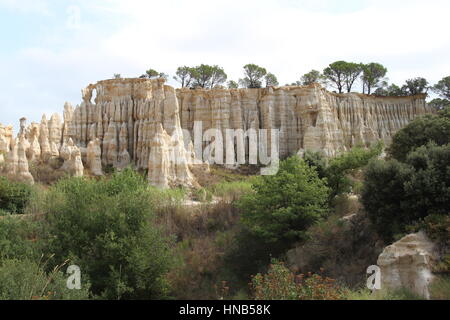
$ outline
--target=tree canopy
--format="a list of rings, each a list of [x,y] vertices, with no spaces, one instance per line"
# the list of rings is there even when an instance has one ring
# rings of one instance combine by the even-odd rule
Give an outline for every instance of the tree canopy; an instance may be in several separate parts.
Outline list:
[[[323,83],[324,79],[324,77],[320,72],[320,71],[315,70],[311,70],[311,71],[303,75],[301,78],[300,84],[303,85],[309,85],[313,83]]]
[[[319,178],[315,169],[307,165],[304,160],[295,156],[281,162],[278,174],[271,176],[263,176],[253,185],[254,192],[242,197],[238,205],[243,211],[241,220],[250,231],[268,243],[283,243],[288,246],[294,242],[302,239],[307,228],[325,216],[328,212],[327,202],[329,191],[325,180]]]
[[[386,76],[387,70],[384,66],[378,63],[371,63],[362,65],[362,73],[361,78],[363,85],[363,93],[371,94],[373,89],[379,87],[383,84],[381,80]]]
[[[450,76],[447,76],[439,81],[436,85],[433,86],[433,90],[443,98],[447,100],[450,100]]]
[[[400,161],[404,161],[408,153],[421,146],[426,144],[431,141],[438,145],[442,145],[450,143],[450,108],[446,108],[437,115],[426,115],[416,119],[400,130],[394,135],[392,142],[388,150],[390,156]]]
[[[266,69],[255,64],[248,64],[244,66],[244,73],[245,77],[244,78],[239,80],[239,82],[243,87],[248,88],[261,88],[263,79],[266,75],[267,74],[267,70]]]
[[[350,92],[355,82],[358,78],[362,71],[361,64],[351,62],[341,61],[336,61],[325,68],[323,73],[328,80],[337,88],[339,93],[343,93],[344,89]]]
[[[266,87],[274,86],[278,86],[279,84],[279,83],[276,76],[275,75],[271,73],[267,73],[265,77],[266,83]]]

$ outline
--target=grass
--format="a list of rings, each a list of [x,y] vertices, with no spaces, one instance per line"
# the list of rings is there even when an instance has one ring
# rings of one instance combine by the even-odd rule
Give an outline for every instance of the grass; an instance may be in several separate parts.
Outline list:
[[[423,298],[417,295],[406,289],[388,290],[378,290],[373,292],[368,289],[362,289],[353,291],[349,290],[346,295],[346,300],[424,300]]]
[[[450,300],[450,276],[446,275],[448,276],[440,276],[435,279],[431,285],[430,288],[431,299],[436,300]]]

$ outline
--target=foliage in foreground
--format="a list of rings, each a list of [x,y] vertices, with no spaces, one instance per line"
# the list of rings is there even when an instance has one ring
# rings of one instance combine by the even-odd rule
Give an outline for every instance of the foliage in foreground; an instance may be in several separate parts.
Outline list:
[[[335,280],[312,273],[296,275],[289,270],[282,262],[274,261],[270,266],[267,274],[259,274],[252,278],[251,287],[255,300],[339,300],[343,298],[343,292],[341,288],[335,284]]]
[[[24,210],[28,203],[33,191],[32,187],[24,183],[10,181],[6,177],[0,176],[0,210],[13,214],[19,213],[23,213]]]
[[[77,178],[61,180],[49,190],[42,209],[45,213],[44,234],[44,253],[56,255],[52,261],[59,264],[69,259],[71,263],[79,266],[83,275],[90,281],[92,294],[107,299],[150,299],[165,298],[168,290],[164,276],[171,266],[170,243],[153,223],[152,202],[151,192],[145,180],[130,169],[121,173],[115,174],[109,179],[103,179],[99,181]]]
[[[406,157],[405,164],[396,160],[386,161],[374,161],[370,164],[365,172],[365,181],[362,196],[362,201],[371,220],[379,234],[387,241],[393,240],[407,231],[407,227],[422,220],[431,214],[440,215],[448,215],[450,211],[450,173],[449,169],[450,157],[450,145],[438,146],[432,143],[417,149]]]
[[[438,115],[427,115],[416,119],[400,130],[394,135],[392,142],[388,150],[390,156],[395,159],[402,162],[406,160],[408,153],[421,146],[425,145],[430,142],[433,142],[438,145],[445,145],[450,143],[450,106],[445,109],[440,111]]]
[[[253,184],[254,193],[247,194],[240,199],[238,206],[242,211],[242,223],[254,234],[267,243],[280,243],[288,246],[295,242],[304,238],[304,233],[307,228],[327,215],[328,211],[327,200],[329,191],[324,180],[319,178],[316,171],[299,158],[294,156],[280,163],[278,174],[271,176],[263,176]]]
[[[89,298],[89,284],[85,283],[83,287],[79,290],[69,290],[66,285],[67,277],[60,269],[64,266],[59,266],[47,273],[42,265],[31,260],[27,260],[7,259],[0,262],[0,300],[60,300],[64,299],[71,300],[85,300]]]

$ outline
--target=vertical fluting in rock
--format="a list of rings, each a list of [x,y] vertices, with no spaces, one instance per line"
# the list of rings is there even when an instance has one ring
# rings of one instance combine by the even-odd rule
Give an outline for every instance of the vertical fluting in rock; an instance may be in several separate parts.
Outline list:
[[[131,164],[140,169],[148,169],[149,177],[165,176],[159,179],[168,183],[156,182],[155,184],[165,186],[178,184],[185,185],[193,185],[194,179],[187,164],[191,161],[185,148],[179,114],[179,108],[175,90],[171,87],[164,85],[164,79],[151,80],[147,79],[117,79],[101,81],[82,90],[83,102],[73,112],[73,120],[76,133],[74,139],[77,145],[84,148],[90,141],[98,138],[101,143],[101,158],[103,166],[109,165],[121,170]],[[153,142],[161,124],[164,133],[170,137],[170,141],[161,146],[160,150],[167,150],[170,154],[163,156],[168,159],[167,168],[156,166],[149,167],[149,160]],[[95,90],[96,97],[93,102],[92,99]],[[157,138],[164,140],[161,136],[161,131]]]
[[[150,151],[148,163],[148,181],[153,185],[159,188],[169,188],[169,176],[170,156],[169,149],[170,141],[170,137],[163,129],[161,124],[157,125],[157,130],[151,142],[150,147]]]
[[[87,147],[87,165],[90,170],[91,174],[95,176],[101,176],[103,175],[101,158],[101,143],[99,139],[95,138],[94,140],[90,141]]]
[[[41,159],[41,152],[42,154],[41,147],[39,141],[39,124],[33,122],[29,127],[28,136],[27,138],[30,143],[30,145],[27,151],[27,156],[28,160],[33,162],[38,161]]]
[[[81,153],[79,147],[75,146],[73,140],[70,138],[62,144],[60,151],[60,155],[64,162],[62,169],[67,172],[71,175],[77,177],[81,177],[84,173],[84,169],[81,157]]]
[[[120,170],[125,168],[130,165],[131,159],[128,150],[128,127],[127,123],[122,123],[122,124],[119,135],[119,152],[117,156],[117,160],[116,167]]]
[[[130,165],[138,169],[148,169],[150,182],[159,186],[196,185],[189,166],[204,164],[203,155],[217,155],[217,150],[204,148],[210,143],[203,140],[202,134],[211,129],[222,134],[225,159],[228,145],[245,152],[244,161],[250,162],[250,154],[257,150],[261,162],[261,153],[269,155],[276,146],[281,157],[302,153],[306,150],[320,151],[327,156],[332,156],[358,145],[368,146],[379,140],[383,140],[387,146],[396,132],[418,116],[431,112],[423,96],[401,97],[377,97],[353,93],[349,94],[330,93],[316,84],[302,87],[273,87],[258,89],[175,89],[164,84],[164,79],[115,79],[101,81],[82,90],[82,103],[74,108],[68,103],[64,104],[63,124],[58,114],[53,114],[49,121],[43,116],[40,124],[33,123],[27,128],[25,118],[21,119],[19,138],[21,146],[30,161],[41,161],[45,163],[54,158],[62,158],[66,161],[61,169],[70,171],[74,175],[82,174],[82,158],[94,176],[103,174],[102,167],[106,165],[121,169]],[[0,161],[4,161],[12,174],[18,170],[18,143],[12,142],[12,128],[0,126]],[[228,128],[248,133],[255,131],[258,137],[251,144],[247,138],[243,145],[238,141],[226,142]],[[278,132],[278,145],[272,145],[272,134]],[[194,140],[196,127],[201,127],[199,141]],[[233,157],[241,162],[242,156],[234,152]],[[261,137],[266,137],[267,145],[262,144]],[[197,151],[197,145],[203,146],[204,150]],[[197,153],[195,162],[194,146]]]
[[[425,96],[399,97],[377,97],[358,94],[339,94],[331,93],[315,84],[307,87],[289,87],[254,89],[214,89],[210,90],[198,89],[181,89],[176,92],[180,103],[182,128],[188,130],[192,133],[195,121],[201,121],[204,132],[210,128],[227,129],[241,129],[245,131],[253,126],[259,129],[279,129],[279,146],[280,156],[283,157],[297,153],[301,149],[306,149],[323,152],[326,156],[333,156],[356,145],[368,146],[381,139],[388,145],[393,135],[416,117],[431,112],[425,101]]]
[[[41,151],[41,159],[45,162],[52,158],[54,156],[59,156],[57,155],[53,155],[52,152],[50,145],[49,139],[49,135],[48,122],[46,117],[45,114],[42,117],[39,129],[39,140]]]
[[[5,162],[5,158],[6,156],[9,152],[13,133],[12,126],[3,126],[0,122],[0,164]]]
[[[25,137],[21,136],[19,139],[18,143],[17,152],[17,171],[15,174],[14,180],[30,184],[34,184],[34,179],[29,170],[29,166],[28,161],[26,154],[26,150],[29,145],[29,144]]]
[[[10,149],[6,157],[6,161],[5,165],[4,172],[8,178],[12,180],[15,179],[16,174],[18,169],[18,150],[17,139],[12,139],[10,145]]]

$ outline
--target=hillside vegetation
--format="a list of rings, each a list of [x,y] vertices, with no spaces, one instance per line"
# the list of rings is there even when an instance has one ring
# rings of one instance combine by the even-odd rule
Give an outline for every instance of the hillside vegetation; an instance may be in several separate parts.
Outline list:
[[[101,179],[63,177],[48,187],[23,185],[0,177],[0,299],[405,299],[418,298],[403,290],[370,295],[363,287],[366,281],[365,268],[374,263],[384,247],[410,232],[423,230],[445,250],[449,247],[450,209],[450,114],[448,108],[436,115],[419,118],[397,133],[385,159],[380,158],[384,146],[378,143],[370,148],[357,147],[332,159],[326,159],[319,153],[307,152],[303,158],[295,156],[282,161],[278,173],[273,176],[253,176],[254,168],[244,168],[236,172],[214,166],[211,176],[200,177],[201,188],[197,190],[180,189],[160,190],[150,187],[140,174],[131,169],[112,173]],[[439,265],[440,280],[433,287],[433,299],[449,299],[449,255]],[[82,275],[82,290],[69,290],[66,286],[66,270],[69,265],[79,265]]]

